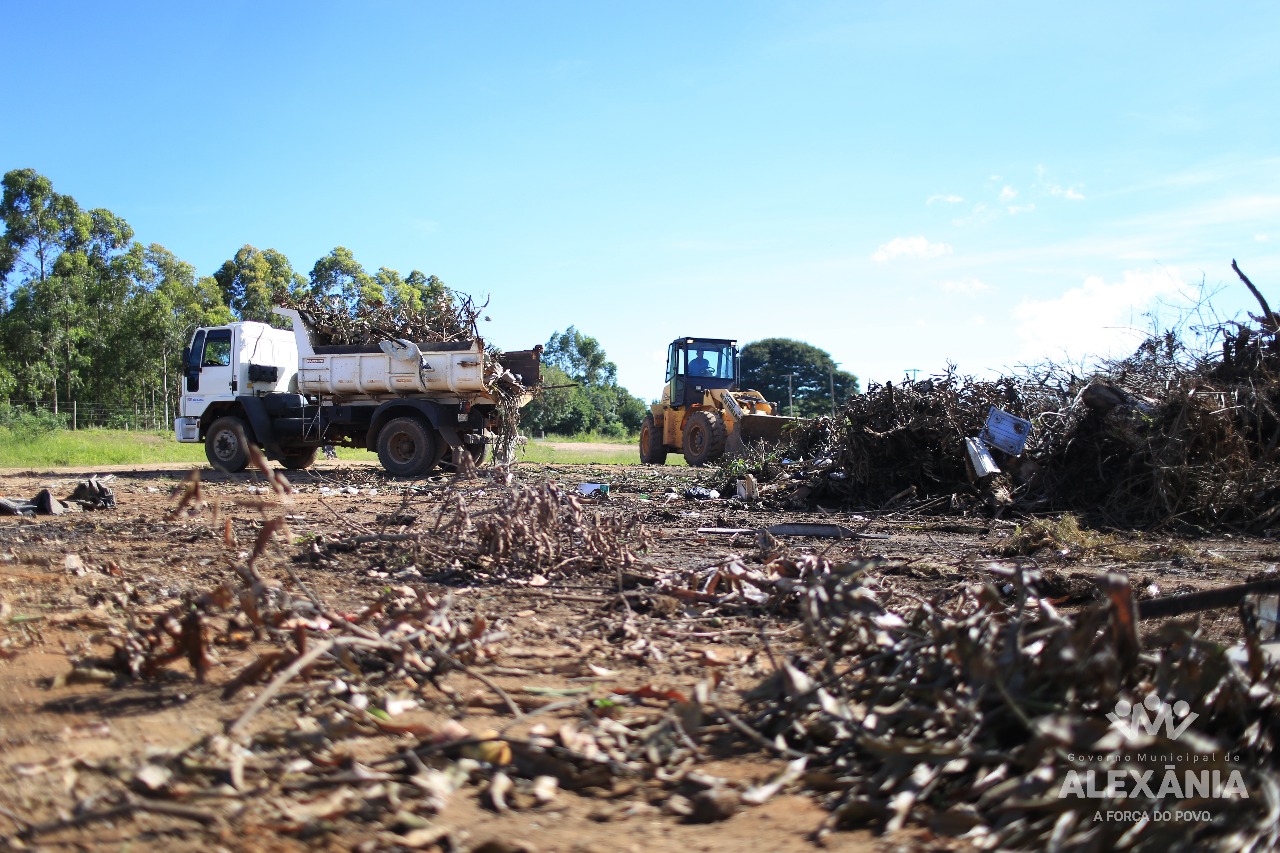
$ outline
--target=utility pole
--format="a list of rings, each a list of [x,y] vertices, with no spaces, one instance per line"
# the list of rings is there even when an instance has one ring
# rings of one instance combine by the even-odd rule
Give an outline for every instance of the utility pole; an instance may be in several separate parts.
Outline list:
[[[790,372],[787,376],[788,380],[789,413],[791,417],[795,417],[794,404],[793,385],[792,381],[795,374]]]
[[[835,367],[839,366],[839,363],[833,362],[829,366],[829,378],[831,398],[832,413],[832,417],[835,418],[837,413],[836,408],[837,404],[834,386],[834,371]]]

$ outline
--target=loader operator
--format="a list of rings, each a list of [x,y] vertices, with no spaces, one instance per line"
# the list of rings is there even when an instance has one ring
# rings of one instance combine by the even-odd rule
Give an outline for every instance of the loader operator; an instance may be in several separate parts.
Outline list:
[[[711,367],[709,361],[705,358],[702,350],[696,350],[696,357],[689,362],[689,374],[695,376],[711,376],[714,372]]]

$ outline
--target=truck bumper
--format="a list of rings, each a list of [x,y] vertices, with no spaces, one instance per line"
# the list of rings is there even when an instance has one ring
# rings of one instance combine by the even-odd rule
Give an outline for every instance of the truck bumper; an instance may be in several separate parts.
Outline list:
[[[174,419],[174,425],[175,437],[178,442],[193,443],[199,442],[199,418],[193,417],[179,417]]]

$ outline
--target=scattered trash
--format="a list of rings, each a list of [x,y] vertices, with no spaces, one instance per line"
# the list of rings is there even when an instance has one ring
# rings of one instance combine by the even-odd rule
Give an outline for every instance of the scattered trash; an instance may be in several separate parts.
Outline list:
[[[583,483],[578,485],[578,493],[584,496],[607,496],[611,490],[609,484],[589,483]]]
[[[1021,455],[1026,445],[1033,423],[992,406],[990,410],[982,432],[979,437],[984,443],[1014,457]]]
[[[0,498],[0,516],[7,515],[31,516],[36,515],[60,515],[69,511],[111,509],[116,506],[115,494],[105,483],[112,479],[113,475],[102,478],[92,477],[79,483],[65,502],[55,498],[49,488],[41,489],[37,495],[29,501]]]
[[[115,478],[113,474],[102,477],[93,476],[77,484],[71,495],[66,500],[70,503],[77,503],[85,509],[93,510],[114,508],[117,504],[113,490],[106,484]]]
[[[720,499],[720,492],[714,489],[710,489],[705,487],[698,486],[685,489],[682,494],[685,498],[699,501],[716,500]]]
[[[966,438],[965,443],[971,474],[971,479],[976,483],[985,485],[995,474],[1000,473],[1000,469],[986,446],[978,439]]]

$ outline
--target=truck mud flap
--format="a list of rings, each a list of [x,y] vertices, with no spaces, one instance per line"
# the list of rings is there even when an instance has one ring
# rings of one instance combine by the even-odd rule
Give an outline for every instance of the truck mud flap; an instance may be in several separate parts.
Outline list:
[[[270,415],[262,398],[258,397],[241,397],[240,402],[247,418],[252,435],[248,439],[261,444],[268,459],[273,460],[278,460],[282,458],[283,452],[280,444],[272,428]]]

